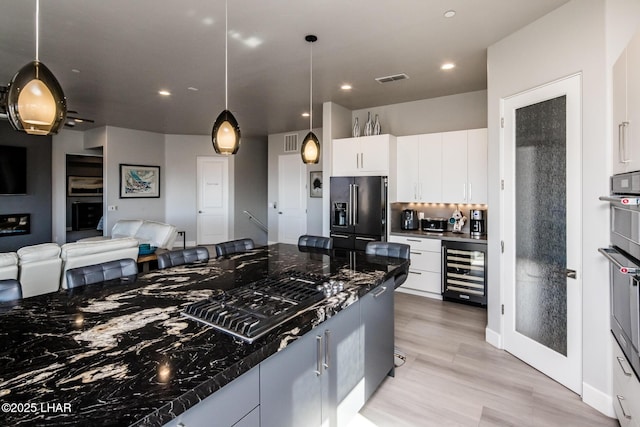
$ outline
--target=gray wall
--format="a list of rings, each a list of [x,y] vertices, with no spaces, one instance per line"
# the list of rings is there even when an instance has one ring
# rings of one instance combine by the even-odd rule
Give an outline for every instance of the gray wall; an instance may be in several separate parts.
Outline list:
[[[23,236],[8,236],[0,237],[0,252],[15,251],[21,247],[41,243],[50,242],[52,233],[51,222],[52,195],[51,178],[52,137],[48,136],[35,136],[14,130],[6,120],[0,120],[0,145],[18,146],[27,147],[27,195],[6,195],[0,196],[0,214],[6,214],[27,213],[31,214],[31,233]]]
[[[243,138],[239,152],[234,156],[235,170],[232,178],[235,183],[235,196],[233,200],[235,214],[233,238],[252,238],[257,245],[267,245],[267,233],[260,228],[244,214],[245,210],[254,215],[261,222],[267,226],[267,186],[268,176],[267,159],[268,151],[267,138]]]
[[[583,367],[583,400],[603,412],[611,415],[609,333],[608,263],[597,253],[597,247],[608,246],[608,210],[606,205],[598,201],[598,196],[608,193],[608,178],[610,174],[611,131],[610,122],[611,85],[610,74],[613,63],[606,52],[621,51],[619,44],[624,37],[609,37],[618,32],[623,20],[615,25],[605,25],[606,18],[612,10],[605,12],[605,0],[573,0],[490,47],[488,53],[489,204],[492,208],[488,226],[489,236],[489,258],[492,264],[489,274],[489,306],[487,335],[497,337],[502,333],[501,305],[500,248],[501,198],[500,189],[500,105],[501,99],[578,72],[582,73],[582,234],[582,266],[578,273],[582,277]],[[613,1],[606,4],[619,12],[620,16],[634,16],[635,26],[640,16],[636,2]]]

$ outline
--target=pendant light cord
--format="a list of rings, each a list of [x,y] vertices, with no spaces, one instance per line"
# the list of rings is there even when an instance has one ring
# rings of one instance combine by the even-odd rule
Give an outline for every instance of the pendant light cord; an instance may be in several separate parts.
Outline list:
[[[228,110],[228,0],[225,0],[225,110]]]
[[[36,0],[36,51],[35,58],[36,56],[36,61],[39,62],[39,3],[40,5],[39,0]]]
[[[310,132],[312,132],[313,115],[312,106],[313,83],[313,42],[311,42],[310,45],[310,52],[311,50],[310,59]]]

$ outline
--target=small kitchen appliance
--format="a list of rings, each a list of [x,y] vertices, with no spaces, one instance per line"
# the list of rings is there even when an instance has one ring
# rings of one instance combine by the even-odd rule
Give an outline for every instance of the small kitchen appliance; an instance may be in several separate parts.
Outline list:
[[[402,211],[401,218],[401,230],[418,230],[419,226],[418,214],[416,210],[410,209],[406,209]]]
[[[472,209],[470,212],[470,231],[471,235],[477,236],[486,234],[486,211],[478,209]]]
[[[435,232],[443,232],[447,230],[447,226],[448,220],[444,218],[430,218],[428,217],[420,220],[421,226],[422,231]]]

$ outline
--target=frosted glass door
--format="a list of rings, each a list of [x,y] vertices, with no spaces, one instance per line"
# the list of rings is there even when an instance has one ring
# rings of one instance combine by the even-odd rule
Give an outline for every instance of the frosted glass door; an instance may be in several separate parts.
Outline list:
[[[515,166],[516,250],[516,287],[515,291],[516,307],[516,331],[566,356],[567,318],[566,271],[567,266],[566,225],[566,95],[557,98],[516,109],[515,146],[516,162]]]
[[[527,91],[503,100],[504,128],[504,195],[501,239],[504,244],[504,260],[501,264],[504,320],[504,349],[577,393],[582,392],[581,295],[581,279],[580,274],[581,250],[581,77],[577,75]]]

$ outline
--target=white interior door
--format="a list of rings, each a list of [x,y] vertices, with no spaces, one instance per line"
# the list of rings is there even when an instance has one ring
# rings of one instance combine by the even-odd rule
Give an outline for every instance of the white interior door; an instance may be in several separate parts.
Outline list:
[[[306,195],[307,188],[306,183],[306,166],[302,161],[298,154],[280,155],[278,163],[278,181],[279,185],[278,192],[279,203],[278,212],[278,241],[284,243],[297,244],[299,236],[305,234],[307,230]]]
[[[229,240],[228,229],[229,218],[228,159],[219,157],[197,157],[197,164],[197,244],[213,244]]]
[[[581,395],[582,383],[581,249],[581,166],[581,76],[577,75],[502,100],[504,122],[503,139],[504,171],[503,227],[504,255],[502,270],[504,314],[504,346],[506,350],[575,392]]]

